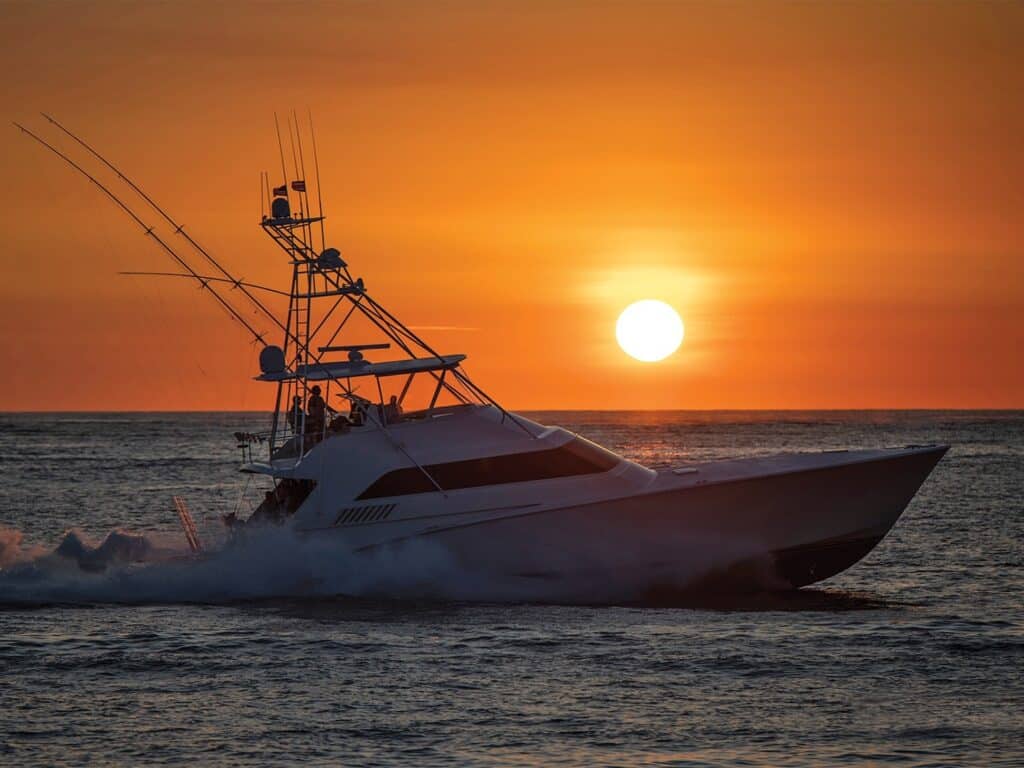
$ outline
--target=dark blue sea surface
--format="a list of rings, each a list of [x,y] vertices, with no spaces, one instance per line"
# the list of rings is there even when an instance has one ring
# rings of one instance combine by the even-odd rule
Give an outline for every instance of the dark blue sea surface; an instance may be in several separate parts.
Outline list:
[[[478,604],[439,599],[428,563],[396,561],[328,565],[283,541],[259,541],[250,552],[196,562],[178,557],[185,547],[170,496],[188,500],[207,546],[218,546],[221,514],[256,504],[264,487],[240,474],[232,431],[265,427],[259,414],[0,414],[0,765],[592,765],[1024,765],[1024,412],[567,412],[529,414],[541,422],[563,425],[652,467],[711,457],[942,442],[953,446],[888,537],[864,561],[821,585],[790,594],[688,597],[658,605],[580,606],[509,603]]]

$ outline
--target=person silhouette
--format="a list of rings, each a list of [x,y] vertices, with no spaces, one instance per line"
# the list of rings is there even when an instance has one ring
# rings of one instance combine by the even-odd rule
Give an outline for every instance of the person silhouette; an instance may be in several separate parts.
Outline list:
[[[388,403],[384,408],[385,423],[390,424],[400,422],[402,415],[402,410],[401,405],[398,403],[396,395],[392,395]]]
[[[301,434],[303,431],[303,420],[304,414],[301,395],[294,395],[291,407],[287,415],[287,421],[291,429],[293,434]]]
[[[306,432],[311,435],[321,435],[325,427],[327,414],[337,412],[327,404],[321,394],[321,389],[319,385],[314,385],[311,390],[311,395],[308,400],[307,405],[308,412],[306,423]]]

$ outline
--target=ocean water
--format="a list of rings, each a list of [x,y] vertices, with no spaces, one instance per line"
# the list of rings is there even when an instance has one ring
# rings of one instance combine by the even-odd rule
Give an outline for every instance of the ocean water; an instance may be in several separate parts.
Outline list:
[[[255,503],[263,488],[239,475],[232,431],[263,427],[257,414],[0,414],[0,765],[388,765],[1024,765],[1024,412],[563,413],[529,414],[540,421],[561,424],[645,464],[668,465],[689,459],[800,450],[942,442],[953,445],[887,539],[859,565],[819,586],[794,593],[682,599],[678,604],[574,606],[516,602],[472,603],[451,599],[447,572],[430,553],[342,564],[297,542],[271,536],[200,563],[175,558],[185,547],[170,496],[186,497],[208,547],[219,545],[219,515]]]

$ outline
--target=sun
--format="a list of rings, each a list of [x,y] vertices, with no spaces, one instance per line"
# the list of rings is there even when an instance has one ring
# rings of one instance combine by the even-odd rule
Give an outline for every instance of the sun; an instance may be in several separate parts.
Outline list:
[[[620,315],[616,324],[616,338],[622,350],[635,359],[645,362],[656,362],[668,357],[680,346],[684,335],[684,325],[679,315],[670,305],[658,300],[648,299],[635,302],[624,309]]]

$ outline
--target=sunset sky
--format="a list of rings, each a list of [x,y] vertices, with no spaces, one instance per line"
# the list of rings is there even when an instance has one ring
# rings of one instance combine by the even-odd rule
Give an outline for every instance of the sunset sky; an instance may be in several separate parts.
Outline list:
[[[1013,3],[322,3],[31,3],[0,5],[3,113],[70,149],[37,113],[48,111],[110,156],[226,264],[247,279],[286,288],[290,267],[257,225],[259,171],[281,184],[273,114],[311,109],[317,126],[329,238],[378,299],[445,353],[468,353],[467,372],[502,403],[513,408],[1024,408],[1024,5]],[[185,283],[118,276],[120,270],[167,270],[174,265],[95,189],[10,126],[0,148],[0,355],[0,410],[259,409],[269,407],[273,388],[254,382],[258,350],[210,299]],[[663,363],[640,363],[615,344],[615,318],[632,300],[656,298],[675,306],[687,325],[683,346]]]

